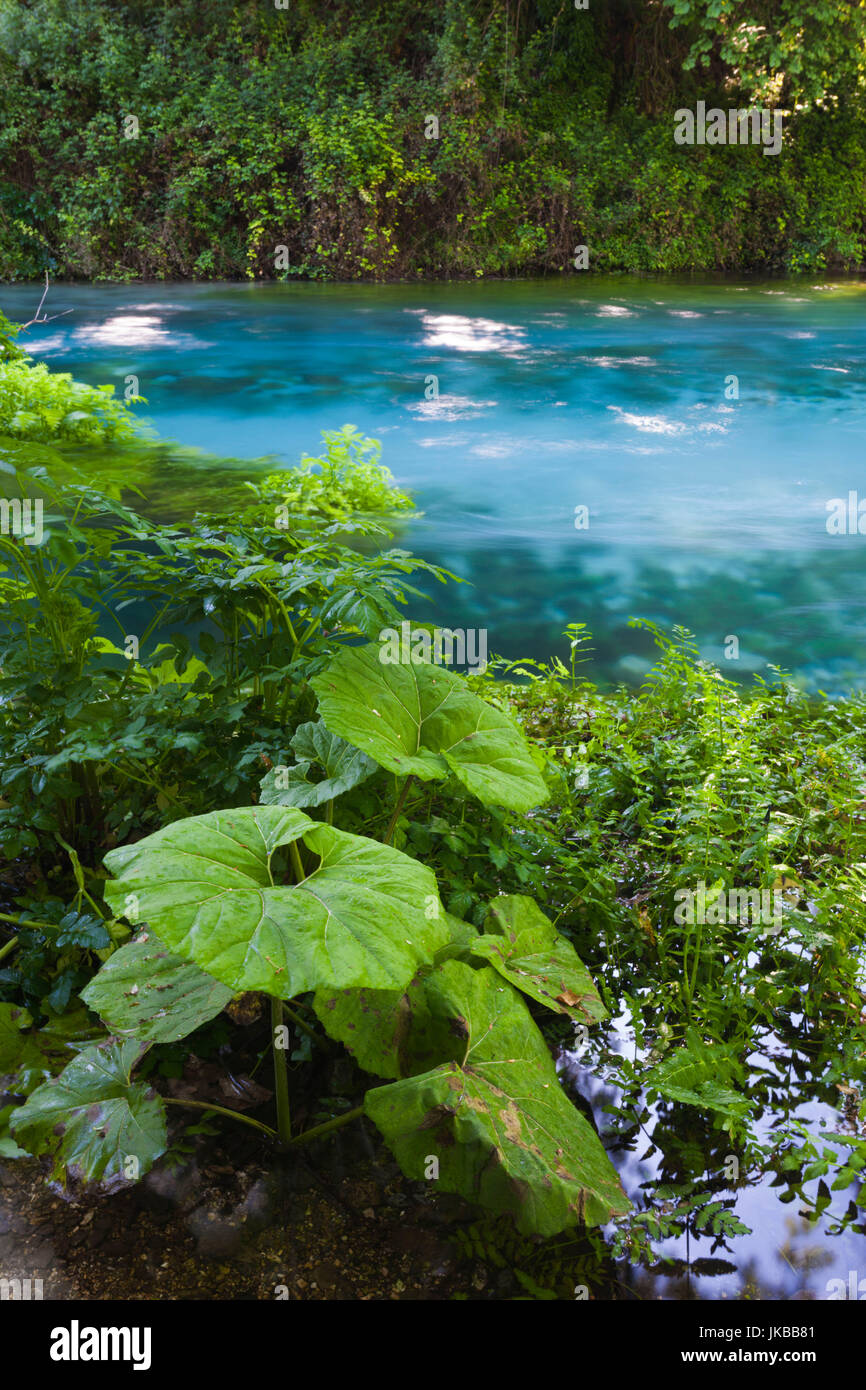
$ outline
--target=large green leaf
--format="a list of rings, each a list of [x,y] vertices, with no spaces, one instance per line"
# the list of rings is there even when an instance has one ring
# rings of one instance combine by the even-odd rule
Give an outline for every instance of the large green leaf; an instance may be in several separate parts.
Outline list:
[[[20,1146],[12,1137],[9,1127],[9,1121],[14,1114],[16,1107],[11,1104],[0,1108],[0,1158],[18,1158],[27,1156],[27,1151]]]
[[[277,766],[271,769],[261,781],[260,804],[281,805],[301,808],[323,804],[367,780],[377,769],[377,762],[327,729],[321,721],[311,721],[299,726],[290,743],[296,756],[295,764],[287,767]],[[324,780],[311,780],[310,770],[315,766],[325,772]]]
[[[402,988],[448,936],[433,874],[414,860],[391,847],[314,822],[294,808],[259,806],[206,814],[173,824],[134,844],[111,851],[104,862],[117,878],[106,885],[105,896],[118,916],[123,914],[128,895],[136,895],[139,916],[177,956],[194,963],[233,990],[258,990],[286,999],[318,986]],[[278,850],[298,839],[321,861],[299,885],[273,881],[280,875]]]
[[[480,934],[477,928],[464,920],[446,912],[445,920],[449,935],[449,941],[444,950],[454,949],[459,950],[464,950],[472,947],[478,939]]]
[[[54,1158],[52,1178],[61,1178],[66,1174],[92,1181],[144,1175],[165,1150],[167,1142],[163,1106],[158,1096],[143,1083],[131,1081],[132,1068],[150,1045],[128,1040],[121,1043],[110,1042],[90,1047],[71,1060],[59,1077],[40,1086],[10,1118],[10,1128],[16,1140],[32,1154],[50,1153]]]
[[[0,1008],[0,1076],[9,1076],[8,1090],[27,1095],[48,1078],[58,1073],[69,1060],[71,1051],[78,1051],[99,1034],[82,1007],[50,1020],[35,1030],[31,1030],[32,1018],[27,1011],[10,1003],[1,1003]]]
[[[25,1041],[21,1034],[32,1025],[32,1017],[25,1009],[10,1003],[0,1003],[0,1076],[10,1072],[20,1056]]]
[[[455,1038],[446,1021],[431,1014],[427,1001],[425,972],[420,972],[403,991],[352,990],[340,991],[317,991],[313,1002],[316,1013],[329,1035],[341,1042],[364,1070],[386,1078],[403,1077],[425,1071],[443,1061],[462,1056],[463,1048]]]
[[[105,1022],[112,1033],[160,1043],[176,1041],[186,1036],[218,1014],[232,998],[232,990],[195,966],[172,954],[156,937],[145,935],[115,951],[82,993],[82,998]]]
[[[487,960],[497,971],[523,992],[555,1012],[595,1022],[607,1017],[607,1011],[587,971],[568,940],[559,933],[531,897],[520,895],[504,895],[492,901],[483,934],[470,944],[472,953]]]
[[[321,718],[327,727],[400,776],[412,774],[423,780],[445,778],[452,771],[471,793],[483,801],[523,812],[545,801],[549,794],[520,729],[505,715],[471,692],[462,678],[447,669],[420,660],[390,664],[379,661],[379,647],[344,648],[311,683],[318,698]]]
[[[426,984],[431,968],[424,966],[404,990],[373,990],[369,989],[317,990],[312,1004],[326,1032],[343,1044],[363,1069],[383,1077],[395,1079],[428,1070],[439,1063],[462,1056],[462,1049],[446,1021],[431,1014],[426,997]],[[455,954],[462,954],[480,936],[475,928],[446,912],[443,917],[450,936],[449,942],[436,953],[436,964]]]
[[[550,1236],[579,1222],[602,1224],[614,1214],[624,1214],[631,1207],[595,1131],[561,1091],[551,1057],[521,998],[495,971],[484,966],[476,971],[459,961],[446,961],[427,982],[425,996],[432,1015],[446,1020],[455,1037],[463,1037],[463,1060],[444,1063],[431,1071],[368,1091],[364,1107],[392,1147],[406,1176],[422,1180],[430,1156],[439,1159],[438,1184],[446,1190],[457,1191],[494,1211],[510,1213],[523,1232]]]

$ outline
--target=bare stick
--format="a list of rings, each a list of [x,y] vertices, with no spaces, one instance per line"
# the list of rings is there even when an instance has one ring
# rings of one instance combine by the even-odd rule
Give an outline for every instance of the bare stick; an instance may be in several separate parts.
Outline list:
[[[52,316],[44,315],[40,318],[40,314],[48,292],[49,286],[49,279],[48,272],[46,269],[45,274],[45,288],[34,318],[28,321],[20,326],[20,331],[24,331],[35,324],[47,323],[59,317],[72,312],[72,310],[68,309]]]

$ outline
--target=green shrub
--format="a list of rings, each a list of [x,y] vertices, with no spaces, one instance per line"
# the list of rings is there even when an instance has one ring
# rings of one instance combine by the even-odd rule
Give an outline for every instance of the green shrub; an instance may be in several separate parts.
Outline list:
[[[266,476],[261,484],[260,493],[280,500],[291,512],[302,512],[305,516],[333,520],[356,515],[391,515],[415,510],[411,496],[394,487],[392,474],[381,462],[381,443],[377,440],[364,437],[353,425],[346,425],[339,431],[322,431],[327,451],[320,458],[303,455],[299,465],[293,470]]]
[[[134,434],[135,422],[126,402],[115,400],[113,385],[90,387],[74,380],[70,374],[52,372],[44,362],[33,366],[25,357],[0,362],[0,435],[34,443],[65,442],[78,444],[112,442],[130,439]],[[132,397],[136,402],[144,398]]]

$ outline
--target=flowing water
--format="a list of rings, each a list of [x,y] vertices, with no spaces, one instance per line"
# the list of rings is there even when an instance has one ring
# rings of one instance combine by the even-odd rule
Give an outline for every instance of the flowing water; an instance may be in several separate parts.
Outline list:
[[[828,533],[828,502],[866,499],[866,473],[861,456],[866,396],[866,281],[574,278],[550,281],[385,286],[249,285],[52,288],[48,312],[73,311],[27,334],[36,356],[91,383],[137,381],[149,404],[140,408],[162,435],[220,456],[252,461],[246,473],[320,452],[320,431],[351,423],[382,441],[384,461],[425,512],[402,542],[472,582],[440,589],[416,616],[457,628],[486,629],[489,650],[511,656],[549,656],[567,622],[586,621],[595,635],[595,664],[585,672],[604,680],[637,680],[651,657],[648,637],[627,627],[631,615],[691,628],[703,653],[735,678],[750,679],[775,662],[809,686],[836,693],[862,682],[866,661],[863,535]],[[147,484],[164,498],[205,496],[215,477],[215,460],[180,458]],[[4,291],[4,310],[13,317],[33,315],[35,289],[17,286]]]

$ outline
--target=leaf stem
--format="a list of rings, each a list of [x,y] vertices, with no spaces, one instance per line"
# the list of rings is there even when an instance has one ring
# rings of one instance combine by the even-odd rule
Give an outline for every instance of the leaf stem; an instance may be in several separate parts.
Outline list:
[[[297,842],[298,841],[294,840],[290,842],[290,853],[297,883],[302,883],[307,876],[304,869]]]
[[[161,1095],[161,1100],[165,1103],[215,1112],[251,1126],[265,1133],[271,1138],[278,1138],[277,1132],[267,1125],[241,1113],[222,1106],[210,1103],[191,1100],[182,1100]]]
[[[277,1130],[281,1144],[288,1145],[291,1141],[291,1126],[286,1049],[276,1046],[277,1029],[283,1026],[283,1005],[281,999],[271,998],[271,1030],[277,1116]]]
[[[54,923],[35,920],[23,920],[12,915],[0,912],[0,920],[9,922],[19,927],[46,930],[59,931],[60,927],[58,923]]]
[[[287,1004],[283,1000],[282,1005],[284,1014],[288,1016],[297,1027],[311,1038],[315,1043],[330,1049],[332,1045],[328,1039],[324,1038],[311,1027]]]
[[[289,1147],[294,1147],[317,1139],[358,1118],[364,1113],[363,1105],[344,1114],[304,1132],[291,1139]]]
[[[17,936],[11,938],[0,950],[0,962],[15,949],[19,944],[19,939]]]
[[[401,789],[390,820],[383,842],[389,844],[393,834],[409,788],[414,779],[414,774],[410,774],[406,779]]]

